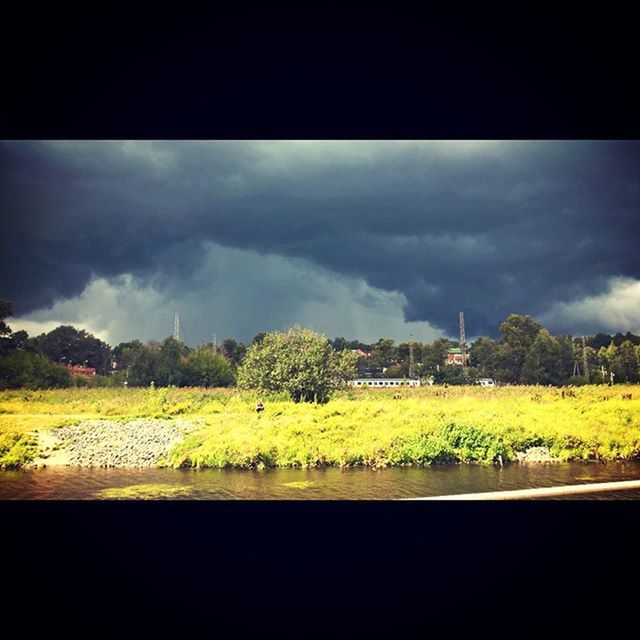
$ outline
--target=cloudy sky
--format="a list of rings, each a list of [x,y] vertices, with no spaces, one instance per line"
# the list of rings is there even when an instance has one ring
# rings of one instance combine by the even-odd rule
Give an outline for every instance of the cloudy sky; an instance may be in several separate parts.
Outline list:
[[[0,144],[0,297],[13,301],[12,329],[25,328],[32,336],[64,323],[85,328],[114,345],[130,339],[161,339],[172,333],[175,311],[181,313],[183,336],[190,345],[231,336],[247,342],[259,331],[277,330],[296,323],[325,333],[370,342],[382,337],[428,341],[442,335],[456,336],[459,311],[464,311],[468,337],[498,334],[498,324],[510,313],[530,313],[555,333],[640,332],[640,260],[638,256],[640,189],[640,143],[631,141],[5,141]]]

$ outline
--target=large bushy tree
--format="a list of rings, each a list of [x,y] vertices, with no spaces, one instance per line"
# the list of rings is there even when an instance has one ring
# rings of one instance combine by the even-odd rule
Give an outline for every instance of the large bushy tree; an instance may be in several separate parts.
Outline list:
[[[256,342],[249,347],[243,364],[238,371],[238,386],[242,388],[251,388],[279,392],[286,391],[295,402],[325,402],[329,399],[331,392],[356,376],[355,362],[357,356],[349,351],[336,352],[324,335],[296,326],[284,332],[275,332],[267,333],[260,342]]]
[[[499,346],[495,353],[496,367],[496,377],[504,382],[517,383],[521,381],[521,372],[529,350],[538,336],[539,331],[544,327],[528,315],[510,314],[499,328],[502,335],[499,341]]]
[[[32,339],[34,346],[54,362],[59,363],[84,365],[95,368],[99,374],[106,374],[110,371],[111,363],[111,348],[105,343],[84,330],[79,330],[72,326],[64,325]]]

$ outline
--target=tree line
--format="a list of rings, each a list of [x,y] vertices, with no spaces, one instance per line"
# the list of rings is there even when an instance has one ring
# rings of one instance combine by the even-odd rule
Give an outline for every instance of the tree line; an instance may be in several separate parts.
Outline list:
[[[365,344],[339,337],[331,341],[335,349],[358,349],[370,355],[359,357],[357,364],[359,374],[365,376],[431,378],[437,384],[470,384],[481,378],[491,378],[502,384],[538,384],[559,386],[564,384],[631,383],[640,381],[640,336],[631,333],[610,335],[601,332],[585,338],[568,335],[553,336],[541,323],[526,315],[512,314],[499,326],[500,339],[481,336],[465,347],[469,355],[469,366],[445,365],[448,349],[461,347],[460,342],[441,337],[428,344],[418,342],[395,344],[394,339],[384,338],[373,344]],[[413,366],[410,372],[410,351],[413,351]]]
[[[192,348],[172,337],[146,343],[136,340],[121,343],[114,348],[87,332],[70,326],[62,326],[32,338],[24,331],[13,332],[5,320],[11,316],[11,304],[0,299],[0,388],[49,388],[91,384],[97,386],[197,386],[211,387],[236,385],[246,386],[261,372],[267,386],[277,387],[273,366],[277,350],[290,354],[277,366],[302,380],[304,367],[324,371],[326,376],[343,379],[347,372],[353,376],[430,378],[437,384],[471,384],[481,377],[493,378],[497,383],[560,385],[567,384],[640,382],[640,337],[631,333],[610,335],[601,332],[583,339],[566,335],[554,336],[530,316],[512,314],[499,326],[500,338],[480,337],[465,347],[470,356],[469,366],[445,365],[448,349],[461,347],[457,341],[441,337],[428,344],[415,341],[396,344],[392,338],[382,338],[372,345],[338,336],[332,340],[312,340],[309,334],[290,334],[287,342],[276,336],[285,334],[260,332],[248,345],[229,337],[216,346],[211,343]],[[94,367],[97,375],[91,381],[69,374],[66,364]],[[302,383],[292,395],[325,397],[328,388],[319,383],[310,392]],[[324,354],[325,344],[331,350],[318,361],[292,358],[296,348]],[[272,358],[271,370],[258,363]],[[330,353],[343,354],[343,360],[333,358]]]

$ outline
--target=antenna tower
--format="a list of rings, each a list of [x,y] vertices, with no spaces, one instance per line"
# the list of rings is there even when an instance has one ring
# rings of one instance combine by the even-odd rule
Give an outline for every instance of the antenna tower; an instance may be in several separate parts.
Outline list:
[[[216,352],[217,348],[217,337],[215,333],[212,336],[212,346],[213,352]]]
[[[173,337],[175,340],[179,340],[180,324],[180,316],[178,312],[176,312],[174,318],[174,330]]]
[[[460,345],[461,353],[464,355],[466,351],[465,327],[464,324],[464,315],[462,311],[459,314],[459,318],[460,340]]]

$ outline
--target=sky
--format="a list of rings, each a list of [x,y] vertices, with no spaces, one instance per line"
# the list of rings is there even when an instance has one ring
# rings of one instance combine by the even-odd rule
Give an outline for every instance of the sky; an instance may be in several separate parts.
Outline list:
[[[134,339],[162,339],[172,334],[176,311],[181,316],[181,338],[191,345],[231,337],[247,342],[259,331],[281,330],[298,323],[326,334],[369,342],[388,337],[429,342],[440,336],[457,337],[459,312],[464,311],[467,338],[499,335],[498,326],[511,312],[532,315],[553,333],[640,332],[640,260],[638,256],[640,189],[640,143],[636,141],[390,141],[341,140],[137,141],[12,141],[0,141],[0,297],[13,303],[12,329],[35,335],[67,323],[85,329],[112,345]]]

